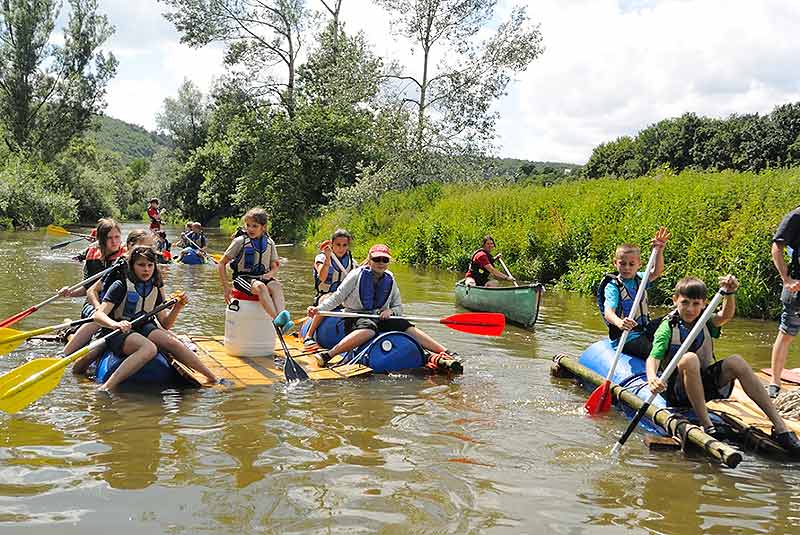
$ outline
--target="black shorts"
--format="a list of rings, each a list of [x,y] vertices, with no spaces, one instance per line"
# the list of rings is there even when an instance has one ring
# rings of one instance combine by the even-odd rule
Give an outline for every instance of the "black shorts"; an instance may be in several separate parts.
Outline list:
[[[238,290],[248,295],[256,295],[252,293],[252,284],[254,280],[260,280],[266,285],[267,285],[275,280],[274,278],[264,279],[260,279],[259,277],[243,276],[236,276],[233,281],[233,287]]]
[[[106,349],[113,352],[118,355],[123,356],[122,350],[126,339],[130,333],[136,332],[142,335],[146,338],[154,331],[160,327],[152,320],[134,328],[128,333],[118,333],[107,340],[106,345]],[[98,338],[108,334],[113,331],[110,329],[102,328],[95,337]]]
[[[81,310],[80,319],[84,319],[92,317],[95,311],[95,307],[88,302],[85,302]]]
[[[627,341],[623,347],[623,353],[643,359],[647,359],[649,356],[652,349],[652,343],[646,336],[642,335],[632,340]]]
[[[414,325],[402,318],[390,318],[386,320],[382,320],[370,318],[347,318],[345,321],[345,330],[349,333],[355,330],[362,329],[366,329],[371,330],[377,333],[381,333],[393,331],[405,331]]]
[[[722,384],[721,377],[724,360],[721,360],[714,363],[710,366],[701,370],[701,380],[703,385],[705,401],[709,401],[717,399],[726,399],[731,395],[734,385],[734,381]],[[665,397],[669,405],[675,407],[685,407],[691,405],[687,395],[683,382],[680,378],[679,371],[675,370],[668,382],[668,386],[665,392]]]

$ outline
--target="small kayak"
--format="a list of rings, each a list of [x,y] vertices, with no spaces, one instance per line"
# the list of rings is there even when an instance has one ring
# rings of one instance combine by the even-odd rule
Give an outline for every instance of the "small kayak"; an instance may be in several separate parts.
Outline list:
[[[206,263],[206,258],[197,252],[197,250],[190,248],[184,248],[179,258],[179,262],[184,264],[191,265],[197,265]]]
[[[540,283],[534,283],[520,286],[500,287],[465,286],[463,279],[456,283],[455,289],[456,303],[467,309],[482,312],[496,312],[504,314],[508,321],[527,327],[531,327],[537,321],[541,299],[544,288]]]

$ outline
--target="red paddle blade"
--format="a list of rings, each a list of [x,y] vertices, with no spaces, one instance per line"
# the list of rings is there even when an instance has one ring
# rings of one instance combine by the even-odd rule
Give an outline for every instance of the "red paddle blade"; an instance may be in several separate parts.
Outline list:
[[[37,310],[36,307],[31,307],[23,311],[1,321],[0,322],[0,328],[7,327],[14,324],[28,316]]]
[[[611,400],[610,381],[606,380],[592,392],[585,404],[585,408],[590,415],[596,415],[609,410],[611,406]]]
[[[502,334],[505,326],[505,315],[498,313],[460,313],[439,320],[439,322],[455,330],[473,334],[491,336],[498,336]]]

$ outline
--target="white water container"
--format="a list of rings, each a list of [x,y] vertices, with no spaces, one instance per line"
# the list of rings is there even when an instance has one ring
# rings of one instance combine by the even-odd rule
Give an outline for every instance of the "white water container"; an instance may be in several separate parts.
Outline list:
[[[233,289],[231,303],[226,307],[225,316],[224,349],[229,355],[245,357],[272,356],[274,352],[276,340],[276,334],[275,329],[258,300],[258,296],[251,296]]]

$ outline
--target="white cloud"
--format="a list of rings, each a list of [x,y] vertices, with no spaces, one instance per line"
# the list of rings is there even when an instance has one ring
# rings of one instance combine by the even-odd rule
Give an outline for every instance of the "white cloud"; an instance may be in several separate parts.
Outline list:
[[[769,112],[777,104],[800,100],[800,84],[796,76],[800,61],[800,42],[795,37],[800,15],[793,0],[527,0],[530,19],[541,24],[546,50],[509,88],[509,94],[495,106],[502,116],[497,129],[501,155],[532,159],[586,162],[594,145],[631,133],[661,119],[687,112],[723,117],[733,113]],[[214,77],[224,72],[220,47],[195,50],[179,43],[179,35],[161,15],[164,6],[152,0],[104,0],[100,4],[118,30],[109,47],[121,57],[119,73],[108,91],[108,114],[151,128],[164,98],[174,95],[185,76],[207,92]],[[412,67],[418,63],[408,44],[392,35],[387,15],[369,0],[344,0],[342,12],[348,31],[363,30],[381,57],[398,59]],[[507,14],[513,1],[502,0],[497,13]],[[320,9],[314,0],[308,1],[309,8]]]

